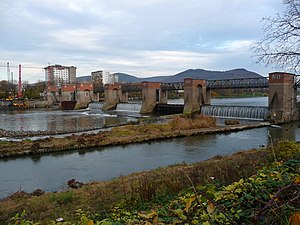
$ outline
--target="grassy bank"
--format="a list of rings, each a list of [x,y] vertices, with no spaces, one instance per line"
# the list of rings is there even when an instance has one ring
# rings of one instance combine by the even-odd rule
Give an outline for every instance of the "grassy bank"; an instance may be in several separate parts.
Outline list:
[[[115,145],[119,145],[144,142],[151,140],[161,139],[182,136],[191,135],[196,132],[197,129],[210,128],[216,127],[216,122],[215,118],[204,116],[196,116],[195,118],[179,117],[179,116],[166,123],[162,124],[147,124],[129,125],[112,128],[110,131],[102,131],[96,134],[90,134],[74,135],[63,138],[52,138],[54,137],[32,141],[28,139],[20,142],[14,141],[0,141],[0,158],[13,156],[17,156],[50,152],[69,150],[93,148],[102,146]]]
[[[300,146],[292,142],[282,142],[274,148],[244,151],[225,157],[217,156],[210,160],[189,165],[184,164],[171,166],[147,172],[138,173],[105,182],[96,182],[87,184],[80,188],[57,193],[47,193],[40,196],[35,196],[22,192],[16,193],[7,199],[0,201],[0,224],[20,224],[30,221],[40,222],[40,224],[55,224],[56,218],[63,218],[65,222],[59,224],[202,224],[241,224],[241,222],[251,223],[256,219],[267,224],[275,224],[272,219],[283,218],[283,222],[300,211],[299,198]],[[286,224],[279,221],[275,220],[277,224]]]
[[[246,129],[255,128],[269,125],[269,123],[263,123],[248,125],[241,125],[217,127],[215,118],[207,116],[197,116],[193,118],[180,116],[176,116],[168,122],[160,124],[154,123],[146,124],[124,125],[126,126],[115,127],[108,131],[101,131],[96,134],[89,134],[73,135],[62,138],[56,138],[52,137],[33,141],[28,139],[21,141],[0,141],[0,158],[38,154],[70,150],[76,150],[93,148],[114,145],[123,145],[135,143],[139,143],[156,140],[196,135],[200,135],[213,133],[238,131]]]

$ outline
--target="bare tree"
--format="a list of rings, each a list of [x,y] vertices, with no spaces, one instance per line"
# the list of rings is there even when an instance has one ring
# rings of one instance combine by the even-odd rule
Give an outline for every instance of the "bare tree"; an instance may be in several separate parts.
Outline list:
[[[264,25],[263,28],[265,35],[263,39],[255,44],[255,45],[252,49],[256,58],[257,56],[257,62],[262,63],[266,65],[274,65],[278,68],[283,68],[295,71],[299,70],[300,62],[300,0],[284,0],[282,4],[286,5],[286,10],[281,14],[276,14],[276,16],[272,17],[263,18]]]

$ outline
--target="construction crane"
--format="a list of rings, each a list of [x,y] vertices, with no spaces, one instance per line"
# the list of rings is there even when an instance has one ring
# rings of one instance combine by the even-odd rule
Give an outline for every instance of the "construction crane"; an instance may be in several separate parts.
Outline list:
[[[13,66],[8,63],[10,62],[7,62],[6,65],[0,64],[0,67],[5,67],[7,68],[8,88],[9,90],[10,77],[10,73],[11,75],[12,80],[13,78],[13,72],[10,72],[10,68],[12,67],[14,68],[18,68],[19,75],[18,84],[18,93],[17,97],[20,98],[22,98],[22,68],[37,69],[44,69],[40,67],[36,67],[26,66],[25,67],[20,64],[17,66]],[[13,84],[13,79],[12,82]]]
[[[18,90],[18,98],[22,98],[22,79],[21,76],[22,78],[21,69],[21,64],[19,64],[19,75]]]

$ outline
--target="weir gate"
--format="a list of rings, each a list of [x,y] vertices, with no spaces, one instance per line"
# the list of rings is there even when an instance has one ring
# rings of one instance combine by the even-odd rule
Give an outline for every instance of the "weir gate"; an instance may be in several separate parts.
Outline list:
[[[113,84],[105,85],[105,100],[103,110],[108,110],[115,109],[119,103],[128,102],[128,92],[142,90],[142,105],[140,111],[143,114],[152,113],[155,109],[162,110],[180,110],[180,106],[170,105],[167,104],[168,96],[167,92],[174,90],[184,90],[184,101],[183,114],[201,113],[214,115],[212,111],[217,112],[217,106],[211,106],[211,90],[218,89],[254,88],[269,88],[268,107],[228,107],[228,113],[235,112],[238,117],[251,117],[250,113],[254,113],[261,118],[277,122],[285,122],[299,119],[299,106],[297,102],[297,96],[296,92],[300,84],[299,76],[288,73],[275,72],[269,74],[269,78],[251,78],[239,79],[217,80],[199,80],[190,78],[186,78],[183,82],[166,83],[154,82],[142,82],[140,86],[134,86],[134,89],[131,85],[124,86],[121,84]]]

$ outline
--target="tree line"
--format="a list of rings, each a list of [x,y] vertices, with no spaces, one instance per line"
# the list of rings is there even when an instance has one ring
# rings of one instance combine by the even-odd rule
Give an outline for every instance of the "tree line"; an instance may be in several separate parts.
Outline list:
[[[46,87],[46,83],[42,81],[38,81],[37,83],[32,84],[28,84],[28,82],[24,82],[24,83],[22,86],[22,96],[29,99],[37,99],[41,98],[41,93],[43,93],[44,92]],[[1,82],[0,80],[0,99],[5,99],[7,98],[16,96],[18,92],[18,85],[11,83],[6,80],[2,80]]]

